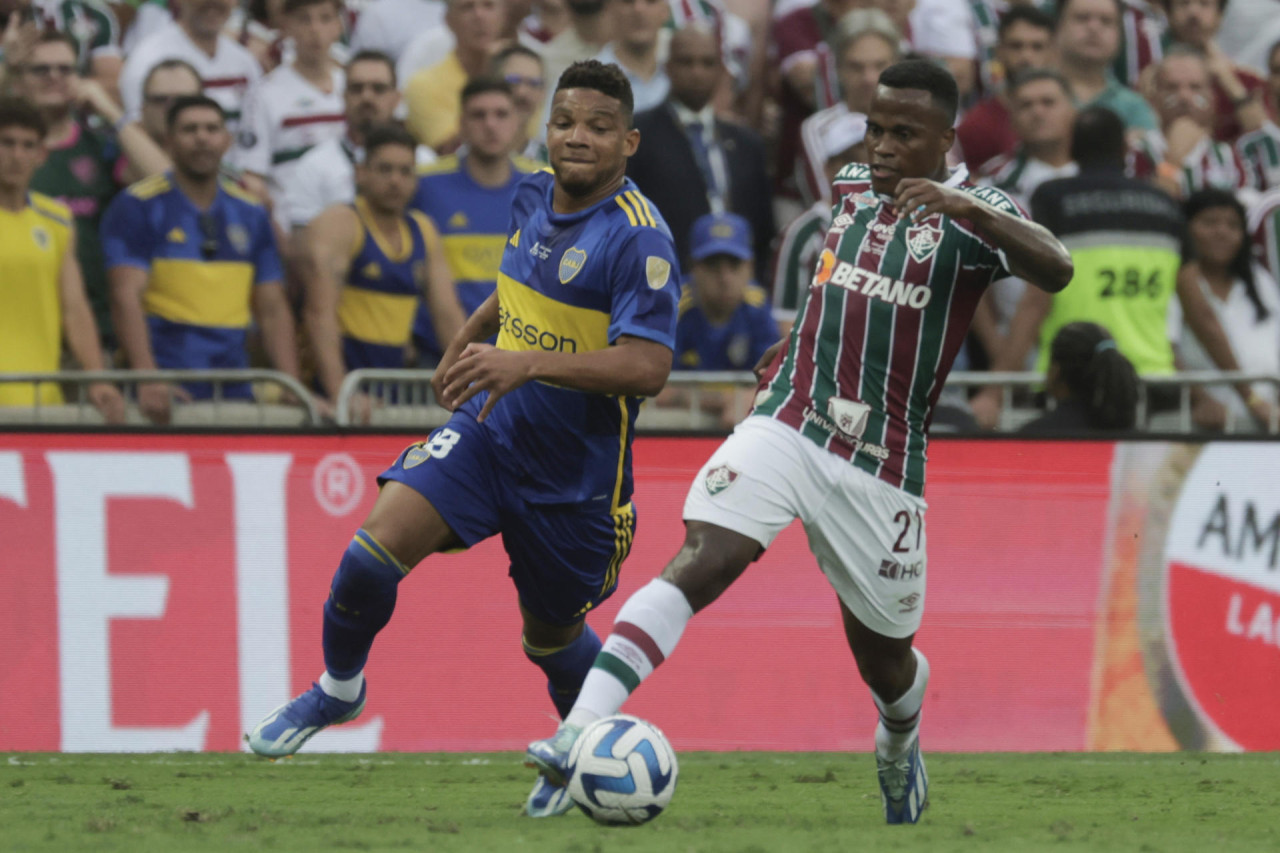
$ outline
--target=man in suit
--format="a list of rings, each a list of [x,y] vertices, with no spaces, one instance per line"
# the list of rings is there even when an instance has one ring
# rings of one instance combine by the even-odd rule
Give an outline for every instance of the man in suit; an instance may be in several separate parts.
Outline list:
[[[770,245],[775,233],[769,180],[766,173],[765,150],[760,136],[750,129],[716,118],[710,101],[724,76],[720,40],[712,29],[692,24],[672,34],[666,68],[671,92],[662,106],[637,115],[634,122],[643,142],[628,162],[627,172],[649,199],[656,204],[671,227],[684,273],[690,272],[690,235],[693,222],[704,214],[733,212],[745,218],[753,228],[756,277],[765,281]]]

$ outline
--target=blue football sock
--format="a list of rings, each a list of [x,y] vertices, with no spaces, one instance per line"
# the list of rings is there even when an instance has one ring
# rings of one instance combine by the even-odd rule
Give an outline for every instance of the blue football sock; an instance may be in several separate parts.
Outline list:
[[[529,659],[539,666],[548,676],[548,690],[555,707],[562,718],[568,714],[577,698],[583,683],[594,662],[602,644],[600,639],[590,626],[585,624],[581,635],[568,645],[557,649],[541,649],[530,645],[527,641],[523,641],[524,650]]]
[[[359,530],[352,539],[333,578],[330,595],[324,606],[323,646],[326,669],[333,678],[340,680],[352,679],[363,670],[375,636],[390,620],[396,601],[398,584],[409,570],[364,530]]]

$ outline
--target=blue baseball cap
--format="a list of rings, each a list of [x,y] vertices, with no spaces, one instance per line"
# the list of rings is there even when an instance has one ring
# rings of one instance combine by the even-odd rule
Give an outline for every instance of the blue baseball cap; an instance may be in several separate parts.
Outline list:
[[[751,227],[743,217],[730,213],[704,214],[693,223],[691,234],[691,259],[696,262],[715,255],[727,255],[743,260],[751,260],[753,256]]]

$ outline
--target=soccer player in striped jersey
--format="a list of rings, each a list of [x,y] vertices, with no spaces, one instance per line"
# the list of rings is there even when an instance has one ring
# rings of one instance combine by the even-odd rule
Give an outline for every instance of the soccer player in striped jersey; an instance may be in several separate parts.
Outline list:
[[[989,281],[1013,273],[1050,292],[1064,288],[1073,275],[1070,257],[1061,243],[998,190],[977,187],[946,167],[959,95],[949,73],[928,61],[904,61],[883,72],[868,118],[869,165],[849,164],[835,180],[836,212],[807,301],[787,341],[767,353],[754,411],[708,461],[692,485],[684,510],[685,544],[660,576],[626,601],[574,707],[554,736],[530,745],[528,757],[548,779],[564,780],[569,749],[584,725],[617,711],[632,691],[672,652],[692,615],[710,605],[796,517],[803,521],[816,559],[838,595],[849,645],[881,716],[874,741],[885,816],[889,823],[916,822],[928,800],[917,729],[930,666],[912,646],[925,600],[924,470],[930,413]]]
[[[789,332],[808,289],[832,219],[831,200],[817,202],[788,225],[779,237],[773,264],[772,305],[774,318],[783,333]],[[865,115],[846,112],[834,115],[817,128],[814,156],[820,158],[825,183],[830,187],[841,168],[851,162],[866,162],[864,141],[866,128]]]
[[[674,241],[661,216],[625,175],[626,162],[638,145],[629,84],[619,68],[590,60],[573,64],[558,80],[547,130],[551,168],[530,174],[517,189],[496,292],[474,313],[446,351],[433,383],[439,400],[455,412],[447,424],[405,451],[383,475],[377,503],[341,559],[324,613],[325,672],[315,687],[268,715],[248,736],[252,750],[267,757],[291,754],[321,728],[356,718],[366,702],[364,669],[375,635],[390,621],[400,581],[418,562],[438,551],[471,545],[500,533],[509,557],[523,623],[524,652],[547,676],[551,698],[559,713],[567,713],[602,644],[584,617],[613,592],[635,531],[630,446],[639,402],[663,388],[671,367],[678,298]],[[539,785],[525,806],[530,815],[562,812],[573,806],[561,785]],[[480,343],[497,334],[497,347]]]
[[[277,206],[282,208],[283,194],[290,183],[300,158],[316,144],[342,135],[345,125],[343,94],[345,82],[344,70],[333,60],[330,50],[342,35],[341,0],[284,0],[284,33],[296,45],[296,57],[292,63],[281,65],[253,85],[246,94],[240,126],[231,159],[236,166],[266,181]]]

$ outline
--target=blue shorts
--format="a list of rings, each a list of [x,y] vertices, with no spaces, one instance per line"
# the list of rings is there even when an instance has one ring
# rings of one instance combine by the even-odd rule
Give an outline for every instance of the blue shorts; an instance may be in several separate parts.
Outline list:
[[[528,504],[516,491],[487,425],[476,422],[472,413],[459,410],[425,441],[409,446],[377,480],[400,482],[425,496],[467,548],[499,533],[510,561],[509,574],[517,589],[521,604],[537,618],[552,625],[574,625],[616,590],[620,567],[631,548],[637,520],[631,503],[612,511],[574,506]]]

